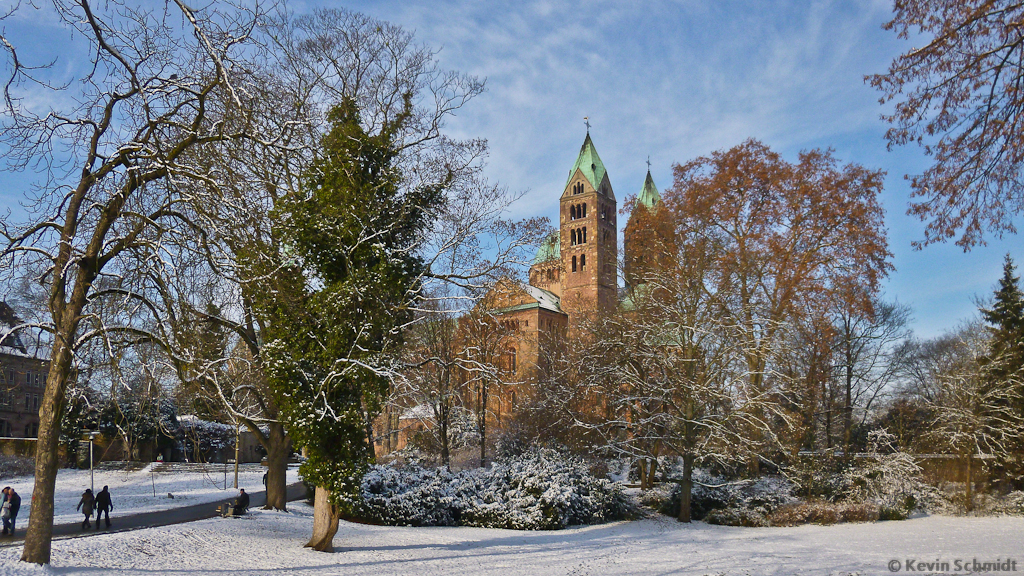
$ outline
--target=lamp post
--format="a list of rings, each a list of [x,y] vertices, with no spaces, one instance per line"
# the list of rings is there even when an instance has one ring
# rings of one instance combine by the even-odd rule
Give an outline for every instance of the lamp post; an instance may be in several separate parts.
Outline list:
[[[240,428],[239,424],[236,422],[235,454],[234,467],[234,488],[238,490],[239,462],[239,450]]]
[[[89,434],[89,438],[90,446],[89,450],[90,468],[90,490],[95,494],[94,483],[94,460],[93,453],[94,439],[99,433],[95,431],[91,431]]]

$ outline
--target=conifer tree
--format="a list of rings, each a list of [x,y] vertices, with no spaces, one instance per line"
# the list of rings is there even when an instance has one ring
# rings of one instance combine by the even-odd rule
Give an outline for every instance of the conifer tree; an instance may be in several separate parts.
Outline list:
[[[371,425],[388,393],[391,357],[401,340],[401,327],[411,320],[410,304],[415,300],[425,266],[416,249],[431,215],[441,198],[438,188],[415,188],[402,193],[402,177],[396,165],[395,135],[409,119],[412,106],[407,100],[404,112],[372,135],[363,128],[356,102],[348,97],[330,112],[331,131],[324,137],[322,155],[306,175],[301,192],[284,198],[275,208],[278,240],[289,260],[270,273],[261,306],[267,318],[269,380],[295,444],[305,448],[308,459],[300,470],[307,482],[316,486],[313,536],[307,546],[331,552],[340,515],[357,493],[362,474],[372,459]]]
[[[984,319],[991,325],[989,329],[991,333],[990,352],[987,363],[989,373],[997,379],[1004,380],[1010,375],[1018,373],[1024,366],[1024,297],[1019,286],[1019,276],[1014,275],[1015,267],[1009,253],[1005,258],[1002,277],[999,282],[991,308],[981,310]]]

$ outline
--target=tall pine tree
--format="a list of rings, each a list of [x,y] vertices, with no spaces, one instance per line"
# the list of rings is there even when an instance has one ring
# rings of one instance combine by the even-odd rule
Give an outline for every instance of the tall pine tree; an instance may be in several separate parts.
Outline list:
[[[269,274],[262,307],[267,317],[269,376],[291,436],[309,457],[300,470],[307,482],[316,486],[313,536],[307,546],[330,552],[340,516],[357,495],[363,472],[374,456],[369,424],[378,415],[389,387],[388,374],[393,352],[401,342],[401,326],[411,320],[410,306],[415,300],[424,266],[417,249],[431,212],[443,198],[437,188],[402,190],[402,176],[396,166],[396,136],[410,117],[411,103],[406,101],[405,112],[371,135],[364,130],[356,103],[348,98],[330,112],[331,130],[322,140],[322,154],[304,177],[302,193],[282,199],[274,209],[278,240],[288,261]]]
[[[991,335],[989,356],[986,360],[986,370],[994,380],[1004,381],[1015,375],[1019,376],[1024,368],[1024,297],[1019,286],[1019,277],[1014,274],[1015,267],[1009,253],[1005,258],[1002,277],[996,290],[991,308],[982,308],[981,312],[985,320],[990,326]]]

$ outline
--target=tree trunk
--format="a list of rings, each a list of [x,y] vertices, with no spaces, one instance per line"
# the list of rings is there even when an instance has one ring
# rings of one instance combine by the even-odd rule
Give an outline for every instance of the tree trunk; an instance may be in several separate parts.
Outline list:
[[[646,490],[647,486],[647,463],[646,458],[640,458],[638,461],[638,469],[641,491]]]
[[[687,523],[691,522],[692,479],[692,468],[694,457],[689,454],[683,455],[683,477],[681,485],[680,510],[679,512],[678,521]]]
[[[365,438],[367,449],[367,453],[371,463],[375,461],[376,454],[373,429],[373,422],[369,412],[364,410],[364,416]]]
[[[973,511],[973,479],[972,458],[972,454],[968,454],[966,458],[966,479],[965,486],[966,508],[968,512]]]
[[[823,396],[825,403],[825,408],[824,412],[825,416],[825,449],[832,449],[832,410],[834,403],[834,397],[827,388],[828,386],[827,379],[823,381]]]
[[[441,452],[441,461],[442,465],[448,467],[450,463],[449,423],[450,411],[443,403],[439,408],[438,429]]]
[[[480,434],[480,467],[483,468],[486,464],[486,423],[487,401],[487,386],[483,385],[481,389],[479,426]]]
[[[338,508],[330,503],[330,491],[318,485],[315,490],[314,505],[314,521],[312,538],[304,545],[317,551],[326,552],[334,552],[333,539],[338,530],[340,514]]]
[[[269,430],[267,446],[267,460],[268,466],[266,488],[266,504],[264,509],[273,509],[285,511],[287,504],[287,467],[290,450],[289,442],[285,435],[283,424],[276,422],[269,424]]]
[[[71,352],[64,344],[65,340],[59,332],[51,354],[51,362],[39,415],[40,419],[35,454],[34,484],[31,509],[21,561],[39,564],[48,564],[50,559],[53,525],[55,483],[58,466],[58,447],[65,394],[71,366]]]
[[[853,410],[852,401],[853,367],[853,359],[850,357],[850,353],[852,344],[847,337],[846,347],[847,355],[845,385],[844,412],[843,416],[844,452],[848,458],[851,452],[852,422],[852,414]]]

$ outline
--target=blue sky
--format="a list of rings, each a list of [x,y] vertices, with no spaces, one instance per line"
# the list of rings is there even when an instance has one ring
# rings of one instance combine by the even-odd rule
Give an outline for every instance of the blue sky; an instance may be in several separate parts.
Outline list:
[[[707,1],[567,2],[552,0],[526,2],[386,0],[349,2],[342,5],[407,27],[423,42],[439,49],[441,66],[487,78],[487,92],[464,107],[448,126],[455,136],[484,137],[490,142],[488,177],[527,194],[513,207],[514,216],[557,216],[558,197],[585,134],[583,116],[590,117],[592,135],[619,200],[640,191],[650,155],[652,175],[661,190],[671,185],[671,165],[738,144],[749,137],[758,138],[792,162],[802,149],[832,146],[838,159],[888,171],[883,199],[896,270],[886,283],[886,296],[914,307],[914,330],[922,337],[935,336],[976,312],[972,297],[989,295],[1000,274],[1003,254],[1024,257],[1021,236],[1011,236],[965,254],[954,245],[935,245],[916,252],[909,243],[922,237],[923,225],[905,214],[909,188],[902,175],[920,173],[927,160],[915,147],[886,151],[877,93],[863,82],[863,75],[884,71],[892,58],[913,45],[880,28],[892,16],[889,0],[770,2]],[[52,30],[42,35],[32,18],[6,22],[9,35],[44,37],[51,52],[68,33]],[[0,201],[10,207],[24,195],[25,177],[0,172]],[[74,67],[85,55],[64,53],[58,66]],[[300,13],[317,3],[293,2]]]
[[[557,217],[558,197],[585,134],[583,116],[590,117],[591,133],[619,200],[640,190],[650,154],[652,175],[661,190],[671,185],[671,165],[738,144],[750,136],[761,140],[793,162],[800,150],[832,146],[838,159],[888,171],[883,199],[896,270],[885,284],[886,297],[913,306],[915,332],[922,337],[935,336],[975,313],[974,296],[988,296],[1000,275],[1003,254],[1022,257],[1022,237],[1011,236],[966,254],[951,244],[912,250],[910,242],[922,238],[923,224],[905,214],[909,190],[903,175],[920,173],[927,160],[914,146],[887,152],[878,94],[862,80],[865,74],[883,72],[893,58],[913,45],[881,27],[892,15],[889,0],[772,2],[726,1],[564,2],[423,2],[404,0],[357,2],[346,6],[406,26],[427,44],[443,48],[438,58],[444,66],[487,78],[487,92],[460,112],[449,128],[458,134],[486,137],[492,150],[487,173],[513,189],[529,191],[514,208],[517,214]]]

